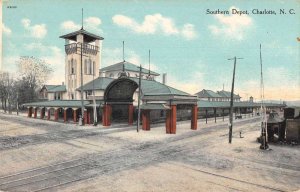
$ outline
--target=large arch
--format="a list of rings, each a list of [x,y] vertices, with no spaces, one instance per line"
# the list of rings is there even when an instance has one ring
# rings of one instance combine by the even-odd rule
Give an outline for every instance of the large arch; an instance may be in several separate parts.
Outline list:
[[[135,91],[138,87],[138,84],[134,81],[128,78],[120,78],[118,79],[113,81],[109,84],[105,90],[104,95],[104,102],[107,103],[122,103],[126,102],[130,103],[133,102],[133,95]]]
[[[122,77],[120,78],[115,80],[110,83],[105,90],[104,95],[104,103],[102,117],[102,124],[105,126],[110,126],[111,124],[111,117],[116,119],[123,120],[127,119],[129,125],[133,125],[133,116],[134,112],[133,101],[133,97],[134,93],[138,87],[138,84],[134,81],[126,77]],[[114,117],[119,117],[117,118]]]

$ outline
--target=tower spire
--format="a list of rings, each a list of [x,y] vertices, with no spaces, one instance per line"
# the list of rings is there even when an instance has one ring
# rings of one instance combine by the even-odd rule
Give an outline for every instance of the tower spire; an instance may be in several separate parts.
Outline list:
[[[124,50],[124,40],[123,43],[123,61],[125,61]]]
[[[149,68],[148,75],[150,78],[150,48],[149,51]]]
[[[82,10],[82,25],[81,30],[83,30],[83,7]]]
[[[125,63],[124,50],[124,40],[123,42],[123,72],[125,72]]]

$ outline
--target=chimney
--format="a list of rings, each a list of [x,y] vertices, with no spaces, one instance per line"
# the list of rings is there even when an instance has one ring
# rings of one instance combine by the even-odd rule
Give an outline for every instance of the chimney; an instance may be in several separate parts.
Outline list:
[[[165,84],[166,84],[167,78],[167,73],[163,73],[162,79],[162,83]]]
[[[62,85],[64,85],[64,82],[62,82]]]
[[[249,101],[249,102],[253,103],[254,100],[252,96],[250,96]]]

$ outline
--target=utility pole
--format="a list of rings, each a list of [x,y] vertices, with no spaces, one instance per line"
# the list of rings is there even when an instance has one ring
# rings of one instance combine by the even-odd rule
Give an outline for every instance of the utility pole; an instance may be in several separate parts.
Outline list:
[[[227,60],[234,60],[233,78],[232,81],[231,97],[230,104],[230,114],[229,121],[230,119],[229,126],[229,143],[231,144],[232,139],[232,135],[233,119],[233,101],[234,87],[235,77],[236,61],[238,59],[242,59],[244,58],[239,58],[233,57],[235,58],[231,58]]]
[[[80,59],[81,63],[80,68],[80,73],[81,77],[80,79],[81,85],[80,89],[81,95],[80,94],[81,98],[81,117],[79,119],[79,125],[82,126],[84,122],[83,123],[84,109],[83,93],[83,43],[85,42],[82,42],[80,48]],[[82,28],[80,29],[83,29],[83,7],[82,10]]]
[[[260,110],[261,116],[261,144],[260,149],[261,149],[265,150],[269,148],[268,144],[267,133],[267,126],[266,111],[266,107],[264,105],[264,90],[263,75],[262,60],[261,47],[261,43],[260,46],[260,57],[261,75],[261,83],[260,87],[261,101],[261,106]]]
[[[137,132],[139,132],[140,120],[140,104],[141,90],[141,72],[142,68],[140,64],[139,71],[139,85],[138,100],[138,112],[137,127]]]

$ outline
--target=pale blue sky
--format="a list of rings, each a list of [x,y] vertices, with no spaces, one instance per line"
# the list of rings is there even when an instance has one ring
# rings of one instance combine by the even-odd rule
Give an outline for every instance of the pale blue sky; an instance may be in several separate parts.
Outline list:
[[[300,51],[297,39],[300,35],[300,1],[294,1],[223,1],[219,0],[209,1],[181,1],[177,0],[163,1],[97,1],[93,0],[87,1],[74,0],[70,1],[56,0],[29,0],[25,1],[17,0],[4,1],[3,8],[3,48],[4,70],[15,71],[15,61],[21,56],[35,56],[46,60],[54,68],[56,76],[49,80],[49,84],[64,82],[64,40],[58,36],[80,29],[81,17],[81,7],[84,11],[85,29],[104,37],[102,57],[102,67],[118,62],[122,60],[122,41],[125,40],[125,60],[142,65],[146,67],[148,62],[148,49],[151,49],[151,58],[152,68],[158,72],[168,74],[168,84],[174,87],[193,94],[203,89],[221,90],[224,82],[225,90],[230,90],[232,75],[233,61],[226,60],[235,56],[245,58],[237,62],[236,79],[236,91],[245,99],[251,95],[258,99],[259,95],[260,70],[259,59],[259,44],[262,44],[266,97],[272,99],[294,100],[299,99],[300,91]],[[232,8],[243,10],[248,10],[251,14],[241,16],[235,15],[214,15],[206,14],[206,10],[228,10]],[[274,10],[277,15],[256,15],[251,13],[252,9],[266,10]],[[279,15],[279,9],[289,10],[294,9],[295,14]],[[15,6],[15,8],[8,8],[8,6]]]

